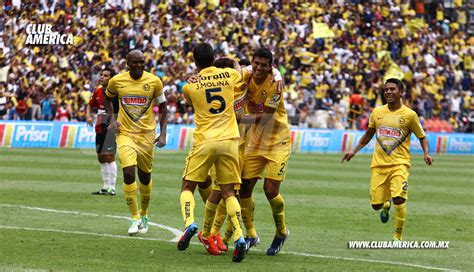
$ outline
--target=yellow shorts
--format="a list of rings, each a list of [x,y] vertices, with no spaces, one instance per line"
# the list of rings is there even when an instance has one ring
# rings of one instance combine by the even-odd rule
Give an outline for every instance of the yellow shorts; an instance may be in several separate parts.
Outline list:
[[[371,204],[381,204],[390,200],[390,198],[401,197],[406,200],[408,197],[408,185],[409,167],[405,165],[400,165],[393,167],[376,167],[372,168],[371,173],[370,196],[371,200]]]
[[[193,145],[187,158],[183,175],[183,179],[196,182],[204,182],[208,175],[210,169],[215,163],[216,171],[217,184],[240,184],[240,171],[238,159],[238,139],[234,139],[232,140],[225,140],[205,143],[198,145]]]
[[[220,191],[220,187],[217,180],[217,175],[215,165],[213,165],[210,170],[208,175],[210,176],[212,181],[212,185],[211,189],[213,190]],[[241,167],[243,164],[245,152],[245,143],[241,143],[239,146],[239,169],[240,171]],[[235,184],[234,189],[234,190],[239,191],[240,189],[240,184]]]
[[[121,163],[121,167],[124,168],[130,166],[137,166],[142,171],[148,173],[152,173],[152,166],[154,155],[154,142],[156,134],[154,133],[139,134],[131,135],[132,134],[119,133],[116,140],[119,153],[119,158]]]
[[[242,179],[261,178],[266,172],[265,177],[273,180],[282,181],[285,179],[286,174],[287,170],[287,166],[291,151],[291,145],[289,142],[286,146],[282,146],[279,150],[266,151],[250,150],[246,150],[245,155],[245,161],[242,168]]]

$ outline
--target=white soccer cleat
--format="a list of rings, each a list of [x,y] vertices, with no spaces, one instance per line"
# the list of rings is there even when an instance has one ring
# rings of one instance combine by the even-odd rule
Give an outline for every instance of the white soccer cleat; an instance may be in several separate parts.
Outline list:
[[[148,231],[148,216],[143,216],[141,219],[141,225],[139,227],[138,232],[141,234],[146,234]]]
[[[133,218],[130,222],[130,226],[128,230],[128,234],[130,235],[134,235],[139,233],[139,229],[141,228],[142,224],[141,219],[137,220],[133,220]]]

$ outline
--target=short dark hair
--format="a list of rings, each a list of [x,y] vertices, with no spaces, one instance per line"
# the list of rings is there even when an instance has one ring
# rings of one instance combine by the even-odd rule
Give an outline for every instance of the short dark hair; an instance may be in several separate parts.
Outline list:
[[[101,72],[104,71],[108,71],[110,74],[110,78],[111,78],[116,75],[116,71],[113,69],[109,67],[106,67],[102,69]]]
[[[272,65],[273,59],[273,55],[269,49],[265,48],[259,48],[254,52],[252,60],[256,58],[257,57],[264,58],[269,60],[269,64]]]
[[[209,43],[200,43],[195,46],[193,50],[193,57],[196,63],[199,67],[204,68],[212,66],[214,61],[214,51],[212,47]]]
[[[234,61],[232,59],[223,57],[224,58],[220,58],[216,60],[215,60],[213,65],[216,67],[221,68],[233,68],[234,66]]]
[[[404,86],[403,82],[399,79],[395,78],[390,78],[386,80],[385,84],[390,83],[396,84],[399,91],[403,92],[404,90]]]

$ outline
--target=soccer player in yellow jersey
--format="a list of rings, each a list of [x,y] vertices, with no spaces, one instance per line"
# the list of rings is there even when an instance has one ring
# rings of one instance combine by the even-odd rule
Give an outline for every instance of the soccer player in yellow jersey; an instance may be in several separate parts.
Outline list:
[[[250,134],[245,153],[245,160],[242,171],[242,184],[240,194],[243,220],[247,231],[247,247],[249,248],[260,242],[253,223],[253,206],[252,193],[257,181],[265,172],[264,185],[264,190],[271,207],[276,228],[276,233],[271,245],[267,250],[267,255],[277,255],[288,236],[285,220],[285,202],[280,193],[280,186],[285,177],[287,165],[291,150],[291,136],[282,91],[277,91],[277,87],[271,75],[273,56],[267,48],[260,48],[254,53],[252,61],[252,76],[249,82],[247,92],[248,107],[249,114],[241,118],[240,124],[252,124],[248,132]],[[247,73],[244,68],[243,73]]]
[[[363,136],[355,148],[344,155],[341,162],[348,161],[371,140],[374,134],[376,135],[376,144],[371,165],[371,171],[370,192],[371,204],[374,210],[381,210],[380,217],[382,223],[386,223],[389,218],[389,210],[391,205],[390,198],[391,198],[395,207],[395,229],[393,240],[402,240],[403,236],[403,231],[406,215],[406,201],[408,197],[408,179],[410,163],[410,136],[413,132],[419,140],[424,153],[424,160],[427,165],[431,165],[433,160],[429,153],[429,144],[416,113],[412,110],[402,104],[401,98],[403,93],[403,84],[399,79],[391,78],[386,81],[383,90],[387,103],[386,105],[375,108],[370,116],[368,128]]]
[[[110,128],[115,130],[117,134],[117,143],[124,180],[124,195],[132,218],[128,233],[132,235],[139,233],[146,233],[148,229],[148,208],[151,197],[152,187],[151,175],[155,144],[161,148],[166,144],[166,130],[167,110],[165,98],[162,91],[163,85],[159,77],[144,71],[145,59],[143,53],[138,50],[132,50],[127,57],[128,72],[123,72],[110,79],[106,94],[109,103],[105,103],[106,112],[111,115]],[[120,108],[117,120],[113,119],[111,102],[114,96],[118,96]],[[155,114],[153,110],[153,104],[159,104],[160,120],[160,135],[156,138],[156,129]],[[137,187],[135,180],[135,168],[137,168],[140,183]],[[136,191],[140,191],[141,204],[139,211]]]
[[[206,208],[206,215],[202,231],[198,233],[198,238],[205,247],[208,252],[213,255],[220,255],[221,251],[227,251],[227,247],[220,237],[220,228],[227,215],[225,203],[222,199],[220,189],[219,183],[216,176],[215,164],[211,169],[209,174],[212,181],[212,190],[205,202]],[[243,116],[245,112],[246,80],[242,78],[234,87],[234,110],[236,117]],[[243,162],[243,156],[245,148],[245,125],[239,125],[239,133],[240,137],[239,144],[239,174],[240,172],[240,167]],[[235,60],[225,57],[216,60],[213,65],[218,68],[233,68]],[[224,236],[225,242],[228,242],[232,234],[232,225],[228,221],[225,238]],[[233,187],[236,192],[240,189],[240,184],[238,184]]]
[[[193,145],[187,158],[182,180],[182,185],[180,198],[181,210],[185,224],[184,233],[177,245],[178,250],[185,250],[189,245],[191,238],[196,234],[198,227],[194,219],[194,211],[195,203],[193,194],[198,183],[206,181],[210,167],[215,163],[218,184],[221,190],[221,195],[226,203],[226,210],[231,219],[234,229],[235,248],[233,254],[232,261],[237,262],[242,261],[245,255],[245,243],[240,222],[240,205],[235,195],[234,186],[240,183],[238,156],[239,132],[234,111],[234,87],[241,79],[240,72],[230,68],[222,69],[212,66],[214,61],[214,54],[212,46],[207,43],[197,44],[193,51],[193,57],[199,72],[199,82],[187,84],[183,87],[183,93],[188,103],[194,106],[196,128],[193,135]]]

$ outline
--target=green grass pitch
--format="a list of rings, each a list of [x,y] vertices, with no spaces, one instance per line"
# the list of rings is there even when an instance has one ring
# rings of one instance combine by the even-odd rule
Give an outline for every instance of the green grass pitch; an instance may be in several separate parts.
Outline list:
[[[183,230],[183,224],[179,206],[180,180],[186,154],[181,152],[156,151],[153,176],[154,184],[150,215],[151,221],[156,224],[150,227],[149,233],[138,237],[143,239],[129,238],[127,234],[129,214],[123,196],[121,170],[118,176],[117,197],[90,195],[101,186],[99,168],[94,150],[26,149],[0,149],[0,270],[16,271],[29,270],[51,270],[112,271],[123,270],[146,271],[191,271],[204,270],[227,271],[343,271],[347,270],[394,271],[415,271],[427,269],[471,270],[474,265],[474,186],[474,156],[436,156],[432,167],[425,166],[421,156],[413,156],[409,180],[408,212],[404,240],[449,240],[449,249],[372,249],[360,250],[348,249],[348,240],[391,240],[393,228],[393,208],[389,224],[380,224],[378,213],[370,209],[368,192],[370,156],[358,154],[350,163],[340,164],[341,154],[293,154],[290,160],[287,177],[281,188],[286,204],[286,221],[291,233],[281,253],[273,257],[266,256],[265,251],[274,236],[274,227],[269,206],[262,191],[262,182],[255,189],[256,213],[256,227],[262,241],[241,263],[231,263],[231,252],[220,256],[210,256],[194,237],[187,252],[179,252],[173,239],[177,236],[168,228]],[[196,191],[196,220],[202,225],[204,205]]]

